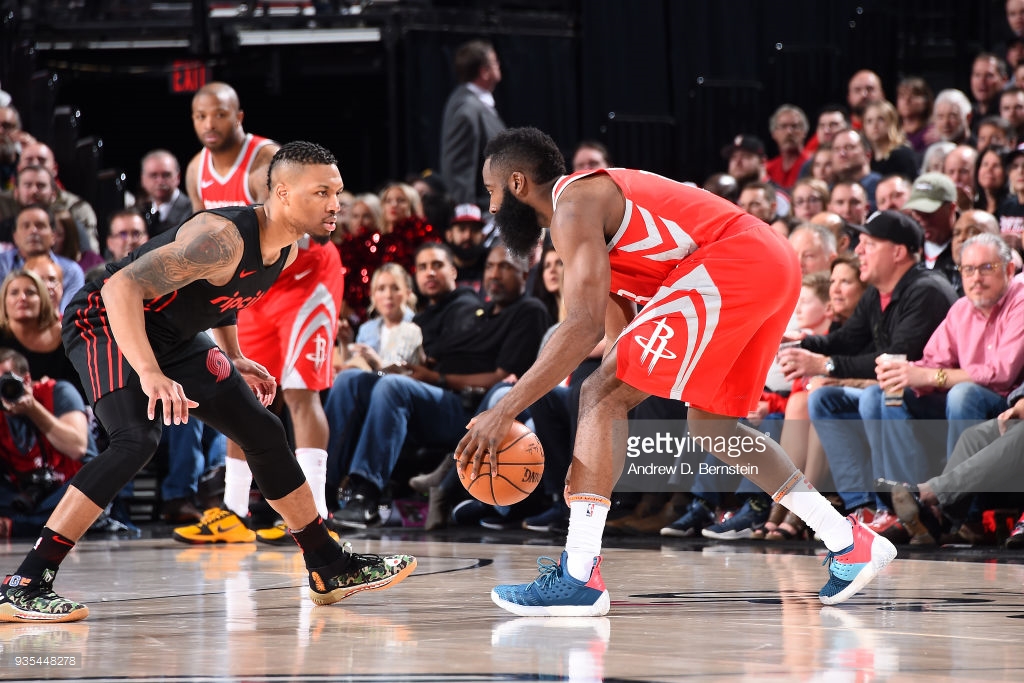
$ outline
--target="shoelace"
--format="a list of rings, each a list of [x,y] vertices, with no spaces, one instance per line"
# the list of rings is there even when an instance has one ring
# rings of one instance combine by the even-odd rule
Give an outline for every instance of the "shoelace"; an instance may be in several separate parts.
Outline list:
[[[350,560],[365,565],[377,563],[381,561],[381,556],[374,554],[358,554],[353,552],[351,543],[347,541],[342,543],[342,552],[350,558]]]
[[[233,513],[229,510],[225,510],[217,508],[212,508],[205,511],[199,523],[201,525],[210,524]]]
[[[544,588],[548,587],[557,580],[559,567],[558,561],[548,556],[543,556],[537,559],[537,565],[540,576],[534,582],[540,587]]]

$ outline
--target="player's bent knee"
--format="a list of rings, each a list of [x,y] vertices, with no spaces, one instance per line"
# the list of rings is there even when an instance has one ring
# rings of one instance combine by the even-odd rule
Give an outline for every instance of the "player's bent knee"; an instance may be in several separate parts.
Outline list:
[[[273,501],[282,498],[303,484],[305,480],[288,443],[284,429],[279,419],[268,411],[260,411],[250,417],[247,415],[244,436],[236,440],[246,455],[246,459],[257,483],[266,498]]]
[[[123,487],[149,462],[159,445],[161,430],[159,423],[154,422],[146,424],[137,424],[121,428],[110,434],[110,444],[106,450],[83,467],[73,479],[73,485],[99,507],[106,507]]]

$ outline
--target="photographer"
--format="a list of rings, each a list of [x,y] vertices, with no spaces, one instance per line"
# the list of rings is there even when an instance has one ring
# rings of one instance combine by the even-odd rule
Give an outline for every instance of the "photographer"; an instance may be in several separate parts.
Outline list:
[[[67,482],[81,468],[83,459],[97,454],[89,432],[84,404],[77,390],[69,383],[59,380],[32,381],[27,360],[18,352],[0,347],[0,496],[0,538],[36,536],[62,496]]]

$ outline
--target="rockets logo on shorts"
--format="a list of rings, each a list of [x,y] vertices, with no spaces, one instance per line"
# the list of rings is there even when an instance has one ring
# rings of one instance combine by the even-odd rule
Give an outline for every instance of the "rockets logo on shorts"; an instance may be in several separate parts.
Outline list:
[[[231,363],[219,348],[211,348],[208,353],[206,364],[208,370],[216,377],[216,381],[220,382],[228,378],[231,372]]]
[[[316,372],[319,373],[326,362],[328,357],[328,349],[329,343],[325,334],[317,334],[311,339],[313,351],[305,355],[306,360],[312,362]]]
[[[638,336],[633,339],[644,349],[639,361],[644,364],[649,360],[649,365],[646,364],[648,375],[652,373],[658,361],[663,358],[671,360],[676,358],[676,354],[666,349],[667,343],[674,335],[674,330],[666,324],[665,319],[661,318],[656,323],[655,328],[650,337],[646,338]]]

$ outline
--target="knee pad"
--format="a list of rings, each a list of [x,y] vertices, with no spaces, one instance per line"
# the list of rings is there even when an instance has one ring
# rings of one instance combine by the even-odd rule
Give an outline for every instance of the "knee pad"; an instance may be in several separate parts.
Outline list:
[[[73,485],[99,507],[106,507],[123,487],[130,482],[141,469],[149,462],[156,450],[159,443],[162,429],[158,421],[142,423],[135,422],[122,426],[107,425],[110,438],[110,443],[107,449],[85,465],[72,480]]]
[[[247,418],[244,438],[235,440],[244,452],[254,479],[265,497],[270,500],[277,500],[289,494],[305,482],[305,478],[288,443],[282,423],[277,417],[268,411],[261,411]]]

